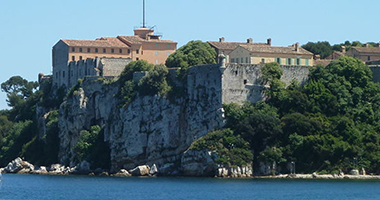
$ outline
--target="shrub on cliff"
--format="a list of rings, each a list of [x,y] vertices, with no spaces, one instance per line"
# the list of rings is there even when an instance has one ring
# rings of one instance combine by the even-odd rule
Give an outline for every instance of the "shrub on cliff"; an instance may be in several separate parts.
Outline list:
[[[149,74],[140,81],[138,85],[139,89],[139,93],[143,95],[156,95],[154,94],[166,95],[170,89],[170,87],[167,82],[166,79],[167,74],[168,76],[168,69],[163,65],[156,65],[150,72],[149,70]]]
[[[100,168],[105,169],[109,169],[110,165],[110,151],[108,145],[104,140],[104,134],[102,128],[97,125],[93,126],[92,125],[90,130],[81,130],[79,140],[74,147],[75,157],[76,155],[76,161],[79,163],[84,160],[88,161],[91,165],[92,169]]]
[[[137,61],[133,61],[128,64],[124,69],[120,76],[119,77],[119,83],[122,85],[127,81],[133,80],[133,76],[134,72],[150,71],[151,70],[154,68],[154,65],[147,62],[148,61],[143,60],[139,60]]]
[[[216,162],[220,164],[236,166],[246,166],[252,164],[252,153],[249,147],[249,143],[245,141],[242,137],[238,135],[234,135],[233,131],[230,129],[225,129],[221,130],[215,131],[204,136],[200,138],[193,143],[189,149],[198,150],[202,150],[215,151],[219,157]]]
[[[189,67],[197,65],[206,64],[216,64],[216,56],[217,58],[216,52],[208,43],[200,41],[191,41],[180,48],[174,53],[170,55],[166,61],[166,66],[170,68],[180,68],[178,75],[181,80],[186,76],[187,71]]]

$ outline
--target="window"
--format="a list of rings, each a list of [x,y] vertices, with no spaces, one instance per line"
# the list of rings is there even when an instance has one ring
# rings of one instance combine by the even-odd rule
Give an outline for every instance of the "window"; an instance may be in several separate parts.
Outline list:
[[[240,63],[243,63],[244,61],[244,59],[242,58],[240,58]]]
[[[157,65],[159,64],[157,59],[155,62],[156,66]]]
[[[119,53],[122,54],[123,52],[123,50],[121,49],[119,49]]]
[[[231,58],[231,63],[234,63],[235,61],[235,59],[233,58]]]
[[[368,56],[368,61],[370,61],[370,56]]]
[[[160,44],[156,43],[155,46],[158,47],[159,45]]]
[[[159,53],[157,50],[155,53],[156,56],[160,54]]]
[[[243,82],[244,84],[245,86],[248,82],[247,78],[246,80],[245,78]]]
[[[171,48],[171,45],[169,44],[166,46],[169,48]]]
[[[72,61],[75,61],[75,56],[72,56]]]
[[[61,72],[64,73],[62,75],[64,79],[65,77],[65,71]]]
[[[287,60],[287,65],[292,65],[292,60],[293,59],[289,58]]]
[[[58,72],[56,72],[56,78],[58,78]]]
[[[265,63],[265,59],[263,57],[261,60],[261,63],[265,64],[263,63]]]
[[[114,53],[114,49],[111,49],[111,53]]]
[[[84,50],[81,48],[79,48],[79,52],[82,52]]]
[[[129,48],[128,50],[128,54],[132,53],[131,52]]]
[[[72,52],[75,52],[75,47],[72,47]]]
[[[106,53],[106,49],[104,47],[103,49],[103,53]]]
[[[139,50],[136,50],[136,54],[139,54]]]
[[[300,65],[301,61],[300,63],[300,58],[297,58],[296,61],[297,65]]]
[[[90,53],[91,52],[90,48],[87,48],[87,52]]]
[[[137,60],[139,60],[138,56],[136,59]]]
[[[246,57],[246,63],[249,63],[248,59],[250,58]]]
[[[141,51],[141,55],[143,55],[143,53],[145,52]]]
[[[82,56],[79,56],[79,60],[82,60],[83,59]]]
[[[96,47],[95,52],[98,53],[98,48],[97,49]]]
[[[281,59],[280,58],[276,58],[276,62],[279,64],[281,64]]]
[[[306,59],[306,66],[309,66],[309,59]]]

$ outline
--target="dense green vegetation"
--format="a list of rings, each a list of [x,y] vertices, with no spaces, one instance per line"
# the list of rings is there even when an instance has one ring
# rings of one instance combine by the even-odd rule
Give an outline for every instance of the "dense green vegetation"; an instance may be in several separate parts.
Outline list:
[[[56,110],[63,99],[62,90],[57,90],[52,96],[51,82],[46,82],[44,86],[45,90],[36,90],[38,83],[28,81],[19,76],[9,78],[9,80],[1,84],[2,91],[7,93],[7,100],[8,104],[12,108],[9,110],[4,110],[0,112],[0,165],[3,166],[16,157],[23,157],[36,164],[49,164],[58,162],[58,149],[59,145],[58,132],[58,113]],[[36,110],[37,104],[45,105],[46,109],[51,110],[47,116],[47,128],[46,134],[39,138],[39,129],[37,123]]]
[[[168,70],[165,65],[153,65],[144,60],[140,60],[138,61],[134,61],[128,64],[120,76],[117,82],[119,83],[120,90],[117,96],[121,101],[121,107],[125,107],[135,99],[137,94],[148,96],[152,96],[157,94],[165,96],[170,92],[171,88],[167,82]],[[133,79],[133,74],[136,72],[143,72],[147,75],[143,77],[138,81],[136,83]]]
[[[216,56],[217,58],[216,52],[208,43],[200,41],[191,41],[180,48],[174,53],[170,55],[166,61],[166,66],[170,68],[180,68],[178,72],[178,77],[181,81],[186,75],[188,68],[192,66],[204,64],[216,64]]]
[[[309,42],[306,44],[302,45],[302,49],[303,48],[311,52],[316,55],[320,55],[322,59],[323,59],[332,54],[334,50],[335,51],[341,51],[341,47],[344,45],[347,51],[353,47],[362,47],[365,45],[364,44],[358,41],[354,41],[351,43],[350,41],[346,41],[343,43],[331,45],[329,42],[325,41],[320,41],[316,42]],[[370,42],[366,43],[369,47],[375,47],[377,44],[374,42]]]
[[[267,163],[275,162],[281,166],[284,173],[288,173],[286,164],[290,162],[296,162],[298,172],[308,173],[316,171],[330,172],[339,170],[348,171],[353,168],[359,168],[364,167],[368,172],[380,174],[380,85],[372,82],[372,74],[369,68],[360,61],[352,58],[344,57],[325,67],[319,66],[311,69],[310,80],[303,85],[294,82],[286,88],[280,83],[279,76],[282,72],[277,64],[267,64],[263,69],[264,77],[270,87],[264,91],[268,97],[267,101],[254,104],[247,103],[241,106],[234,104],[225,105],[227,120],[226,127],[233,131],[233,137],[242,138],[249,143],[249,147],[253,154],[252,161],[256,170],[260,162]],[[220,135],[216,139],[210,135],[200,139],[206,141],[197,141],[197,145],[202,144],[212,144],[204,148],[214,149],[225,144],[218,138],[231,137],[231,133],[227,130],[228,134]],[[224,164],[232,164],[228,162]]]

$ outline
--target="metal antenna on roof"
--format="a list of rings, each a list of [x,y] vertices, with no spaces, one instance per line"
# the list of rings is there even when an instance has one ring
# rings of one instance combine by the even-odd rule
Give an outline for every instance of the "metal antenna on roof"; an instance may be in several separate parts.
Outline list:
[[[146,28],[145,19],[145,0],[143,0],[143,24],[142,28]]]

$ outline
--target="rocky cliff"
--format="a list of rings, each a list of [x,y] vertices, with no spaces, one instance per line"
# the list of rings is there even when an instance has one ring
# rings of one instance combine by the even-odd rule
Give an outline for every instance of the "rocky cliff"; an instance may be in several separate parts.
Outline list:
[[[186,175],[208,176],[218,172],[221,176],[229,173],[238,175],[243,168],[236,168],[227,169],[219,167],[213,162],[213,153],[205,152],[193,152],[186,151],[194,140],[214,130],[221,129],[224,125],[224,118],[223,103],[231,101],[222,100],[230,96],[229,92],[234,92],[231,96],[237,96],[236,92],[250,90],[239,96],[237,103],[241,103],[245,100],[252,100],[257,101],[261,99],[263,87],[259,85],[257,80],[260,76],[260,66],[233,66],[206,65],[191,67],[188,72],[187,83],[184,88],[187,93],[173,102],[166,98],[158,95],[152,96],[138,96],[127,106],[122,109],[119,105],[119,100],[116,96],[120,88],[115,84],[106,84],[100,79],[85,79],[80,87],[70,93],[65,101],[61,106],[59,112],[60,146],[59,159],[62,164],[73,166],[78,164],[75,158],[74,147],[78,141],[82,130],[89,130],[92,125],[99,125],[104,131],[104,140],[109,144],[110,154],[111,172],[117,172],[121,169],[131,169],[139,165],[151,165],[156,164],[159,173],[166,174],[180,173]],[[244,167],[243,174],[252,174],[251,169]],[[286,80],[295,75],[291,67],[292,72],[285,76]],[[307,76],[307,69],[302,68],[303,76]],[[241,91],[234,90],[233,87],[241,87]],[[253,92],[257,97],[252,97]]]
[[[118,92],[118,88],[113,84],[103,84],[101,80],[85,80],[80,88],[72,93],[60,107],[59,125],[60,131],[59,138],[61,139],[59,157],[61,163],[71,165],[76,164],[73,148],[78,141],[81,130],[89,130],[91,126],[98,125],[104,129],[105,140],[110,144],[111,171],[117,172],[121,169],[130,169],[143,164],[156,164],[161,172],[171,172],[179,170],[182,153],[187,149],[194,140],[214,130],[219,129],[224,126],[222,104],[220,96],[220,75],[219,68],[214,66],[205,66],[203,75],[219,73],[219,78],[209,84],[199,80],[208,80],[204,77],[195,79],[189,75],[187,91],[191,92],[190,98],[180,98],[174,103],[165,98],[158,95],[154,96],[139,96],[125,108],[120,108],[118,100],[115,96]]]

